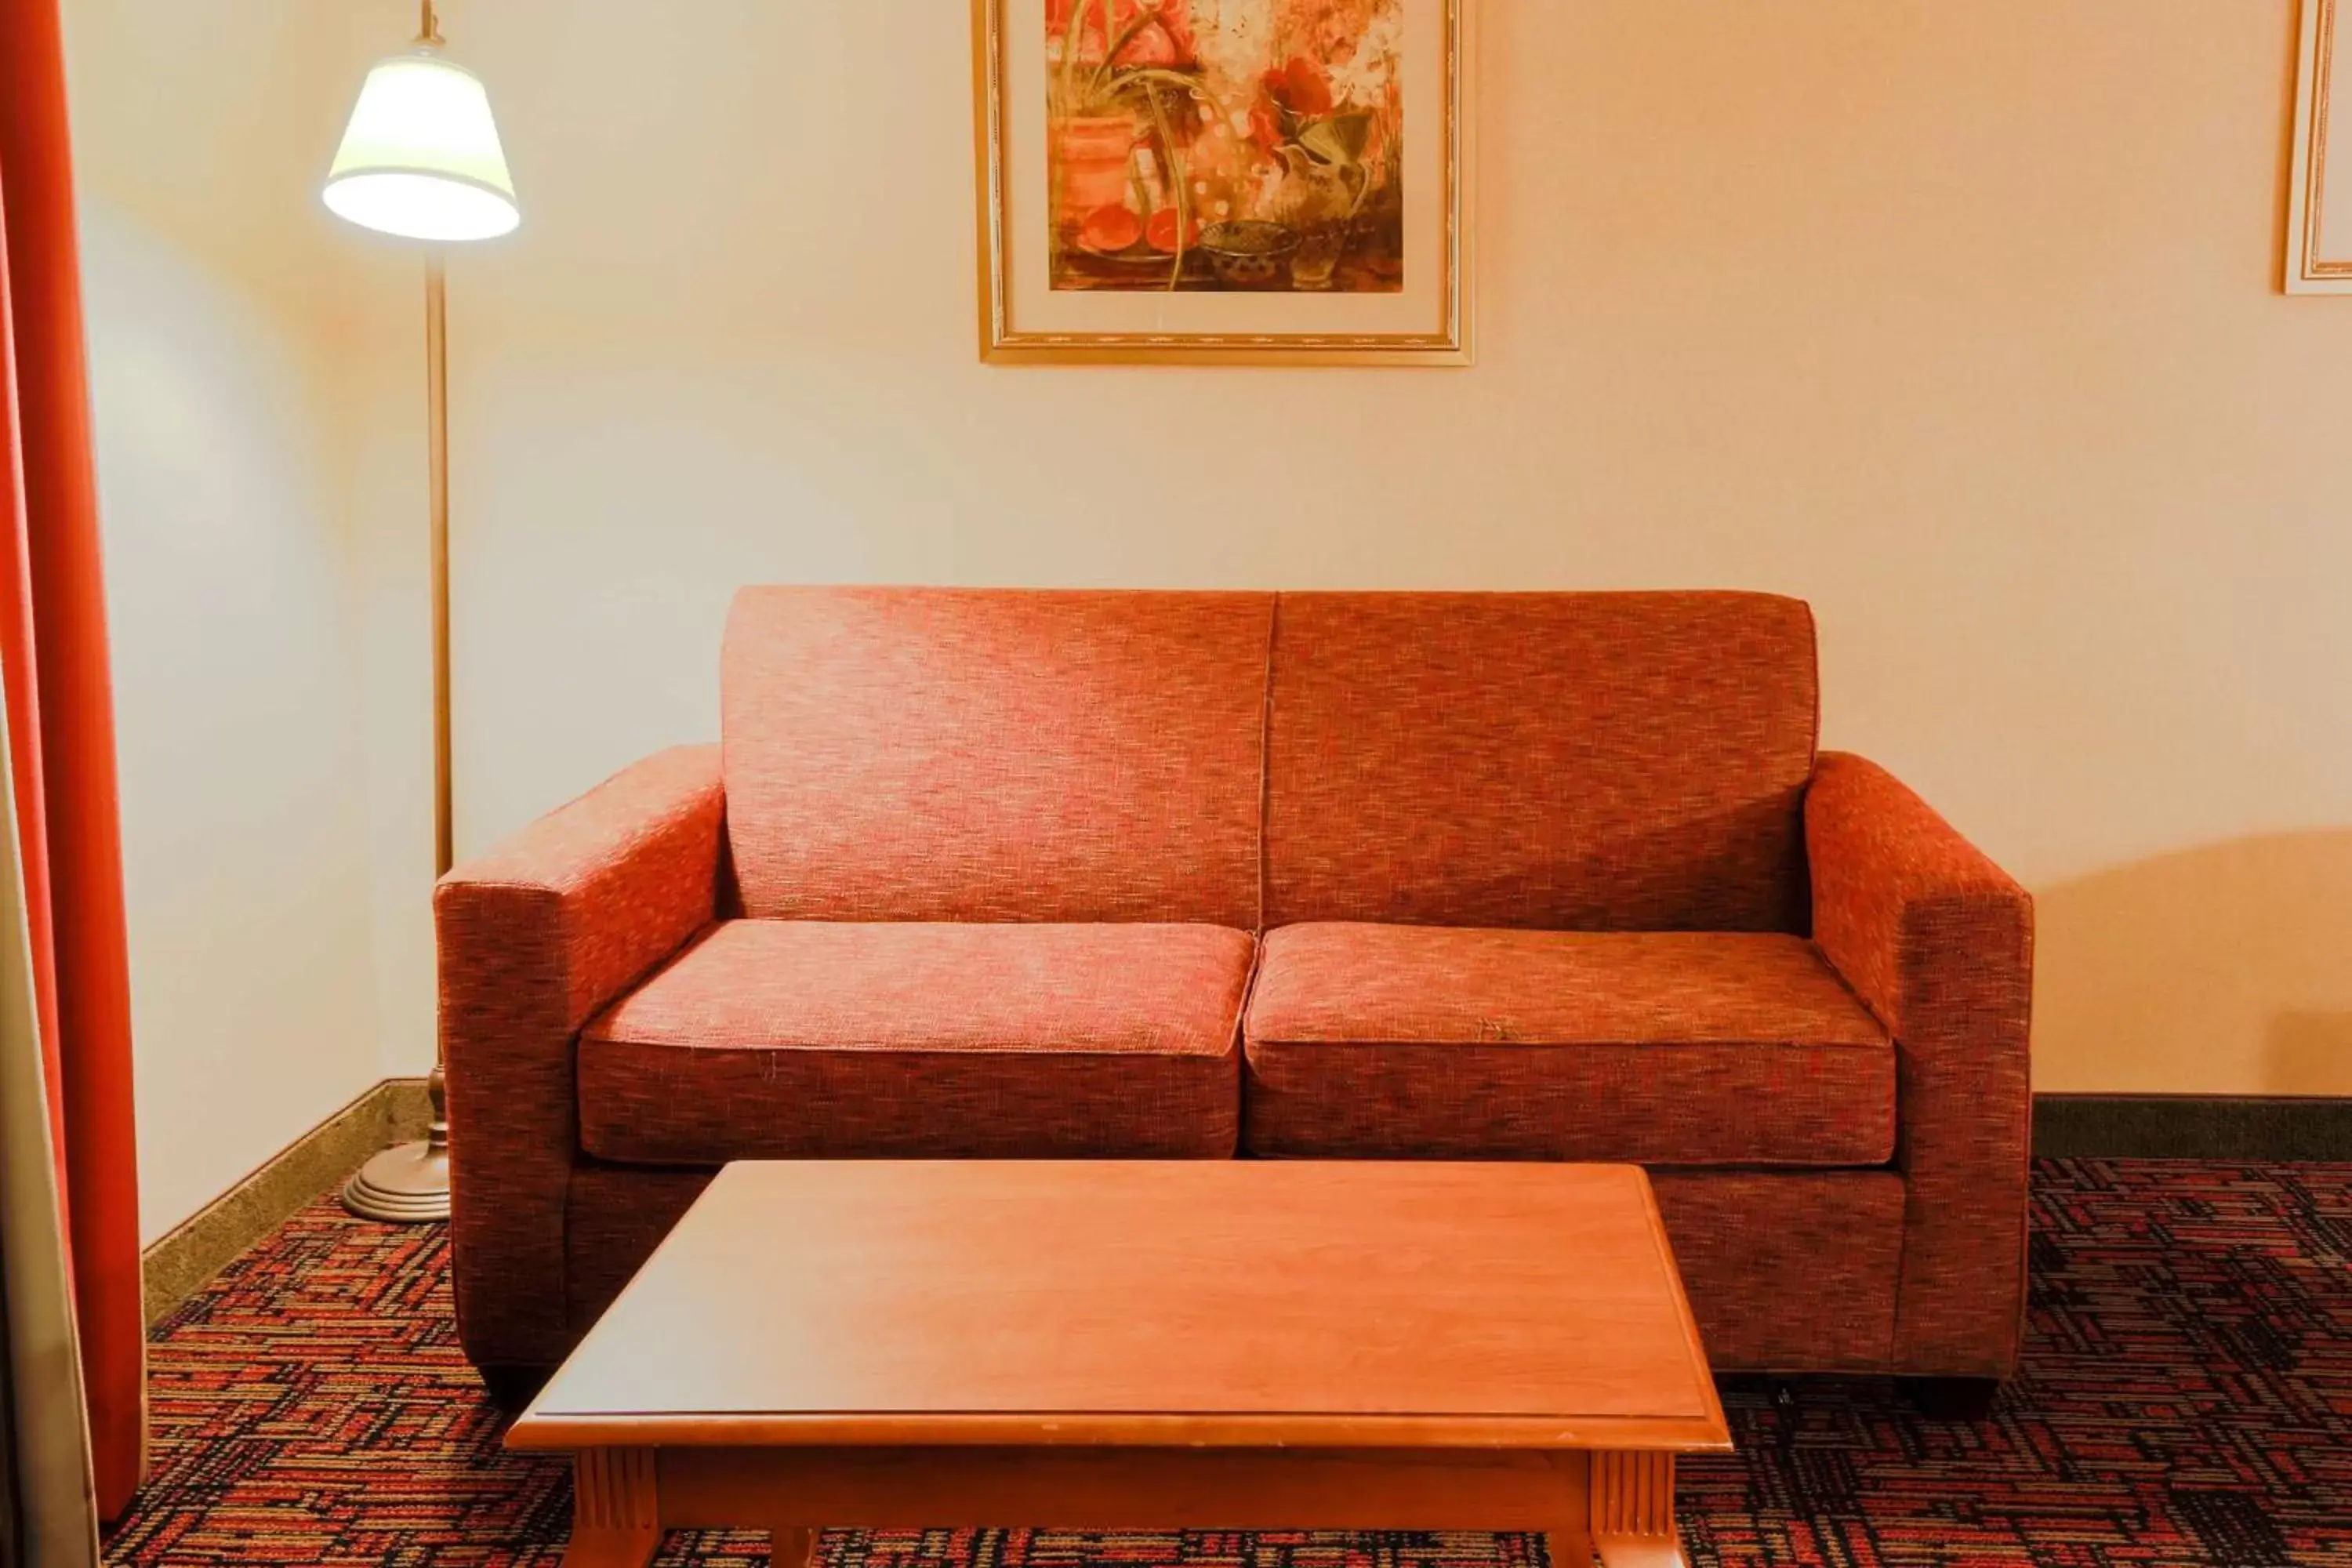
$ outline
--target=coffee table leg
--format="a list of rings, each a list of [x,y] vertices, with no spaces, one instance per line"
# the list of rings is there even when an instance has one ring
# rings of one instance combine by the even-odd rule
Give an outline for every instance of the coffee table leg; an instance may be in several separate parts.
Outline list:
[[[809,1568],[815,1559],[820,1532],[812,1527],[774,1526],[771,1528],[772,1545],[771,1559],[772,1568]]]
[[[1594,1543],[1602,1568],[1685,1568],[1674,1516],[1675,1460],[1672,1453],[1595,1451],[1591,1457],[1590,1500]]]
[[[575,1501],[572,1537],[563,1558],[563,1568],[646,1568],[658,1549],[661,1538],[655,1452],[648,1447],[583,1449],[575,1455]]]
[[[1581,1529],[1547,1531],[1544,1538],[1550,1568],[1592,1568],[1594,1553],[1591,1536]]]

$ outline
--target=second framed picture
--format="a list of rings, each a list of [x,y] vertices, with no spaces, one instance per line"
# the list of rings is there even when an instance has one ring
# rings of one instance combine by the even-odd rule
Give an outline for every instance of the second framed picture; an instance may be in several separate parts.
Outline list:
[[[1468,0],[974,0],[982,351],[991,360],[1460,364],[1470,356],[1471,66]]]

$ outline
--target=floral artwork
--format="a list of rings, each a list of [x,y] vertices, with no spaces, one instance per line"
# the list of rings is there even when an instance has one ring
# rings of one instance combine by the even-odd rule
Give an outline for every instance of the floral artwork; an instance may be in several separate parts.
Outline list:
[[[979,350],[989,363],[1138,363],[1466,365],[1472,362],[1476,100],[1474,0],[972,0]]]
[[[1393,293],[1404,288],[1403,100],[1400,77],[1404,0],[1030,0],[1045,6],[1050,288],[1055,290],[1210,290]]]

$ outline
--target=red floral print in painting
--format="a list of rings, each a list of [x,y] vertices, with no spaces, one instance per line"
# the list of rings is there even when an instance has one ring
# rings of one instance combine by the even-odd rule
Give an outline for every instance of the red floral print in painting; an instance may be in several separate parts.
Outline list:
[[[1052,284],[1057,289],[1397,292],[1403,285],[1402,0],[1045,0]]]

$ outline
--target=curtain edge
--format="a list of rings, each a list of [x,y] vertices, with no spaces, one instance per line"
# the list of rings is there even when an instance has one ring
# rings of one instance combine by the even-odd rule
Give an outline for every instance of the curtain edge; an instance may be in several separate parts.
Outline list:
[[[5,1293],[5,1347],[8,1363],[9,1458],[15,1461],[16,1531],[26,1563],[60,1568],[98,1568],[99,1513],[89,1423],[58,1195],[35,993],[19,845],[15,832],[0,832],[0,1290]],[[7,726],[0,722],[0,822],[15,822],[16,791],[9,765]]]

